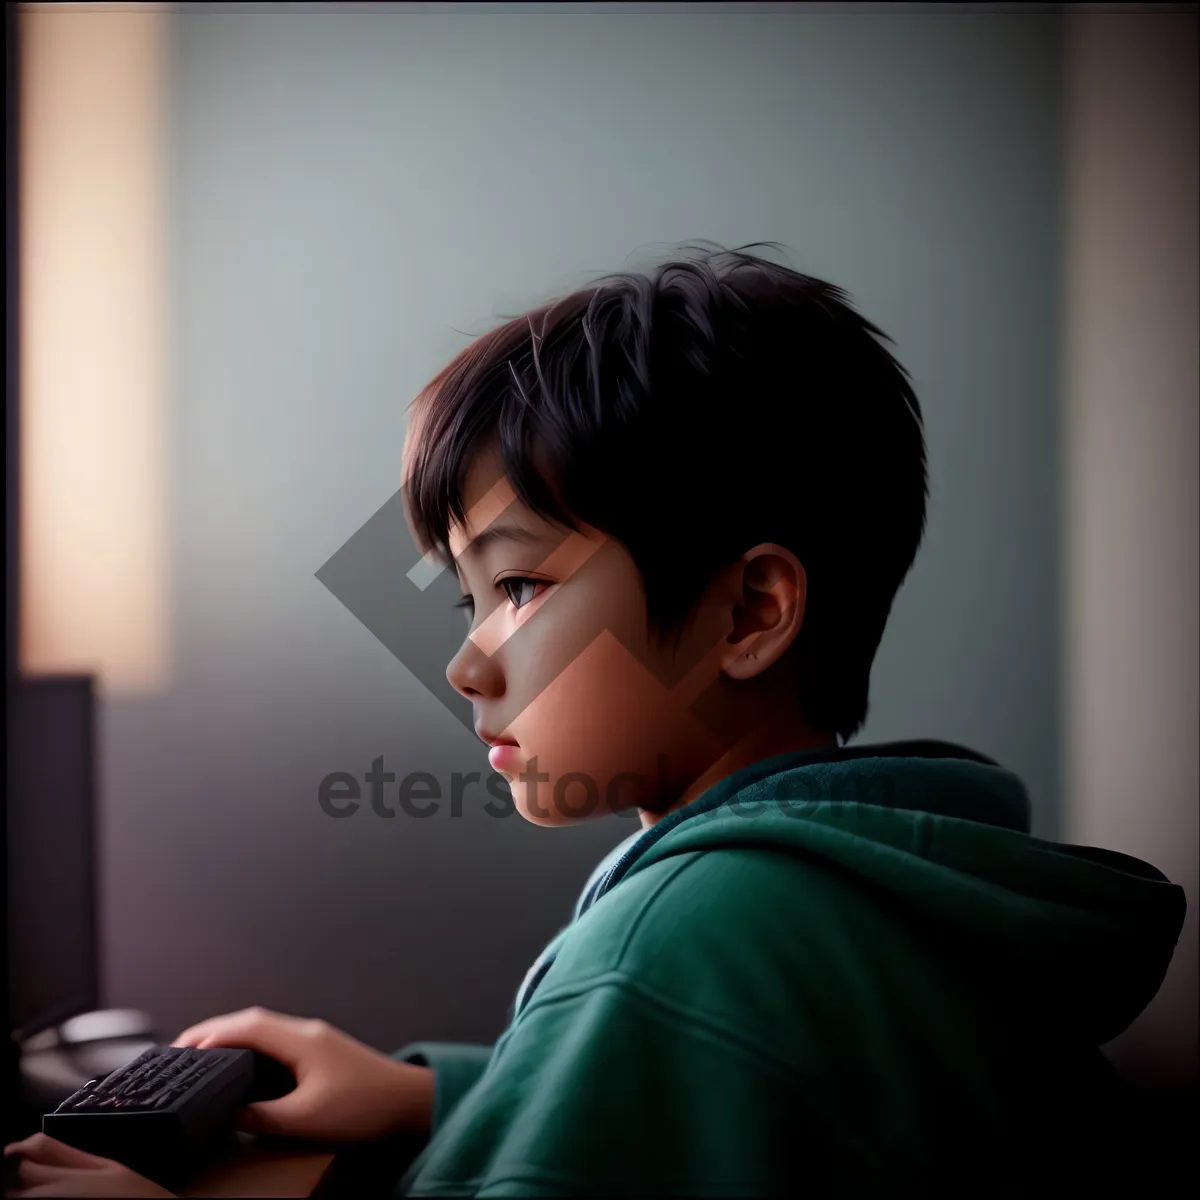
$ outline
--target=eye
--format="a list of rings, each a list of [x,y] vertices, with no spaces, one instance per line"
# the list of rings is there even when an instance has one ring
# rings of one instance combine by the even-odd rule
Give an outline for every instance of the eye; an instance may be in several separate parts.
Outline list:
[[[539,584],[546,585],[547,581],[521,577],[510,577],[501,581],[499,586],[503,588],[515,608],[519,609],[534,598],[535,590]]]
[[[456,609],[465,609],[470,610],[468,616],[473,615],[474,605],[473,596],[467,593],[458,601],[454,603],[452,607]]]

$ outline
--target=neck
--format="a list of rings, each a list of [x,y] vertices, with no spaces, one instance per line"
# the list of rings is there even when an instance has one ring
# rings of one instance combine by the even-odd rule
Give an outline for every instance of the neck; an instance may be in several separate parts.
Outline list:
[[[837,747],[836,735],[814,731],[803,720],[791,714],[770,724],[758,725],[747,733],[715,761],[684,790],[678,798],[660,810],[639,809],[643,828],[650,828],[669,813],[687,805],[721,780],[752,764],[774,756],[801,750]]]

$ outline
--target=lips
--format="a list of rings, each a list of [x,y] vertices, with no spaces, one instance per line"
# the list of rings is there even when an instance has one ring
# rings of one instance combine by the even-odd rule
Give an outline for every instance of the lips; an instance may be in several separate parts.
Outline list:
[[[492,735],[480,730],[476,730],[477,736],[489,746],[494,747],[503,745],[516,746],[520,744],[515,739],[508,736],[496,735]]]
[[[514,775],[519,753],[519,743],[513,738],[506,735],[494,735],[484,730],[476,729],[477,736],[490,747],[488,757],[490,764],[497,772]]]
[[[518,763],[518,757],[520,753],[519,746],[513,742],[501,742],[493,745],[488,754],[489,763],[495,771],[511,775],[516,774],[515,769]]]

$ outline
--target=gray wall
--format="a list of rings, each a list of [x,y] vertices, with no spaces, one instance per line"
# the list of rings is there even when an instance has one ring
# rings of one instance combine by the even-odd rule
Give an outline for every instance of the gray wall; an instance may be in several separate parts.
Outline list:
[[[525,967],[561,923],[592,864],[632,826],[612,819],[554,832],[468,810],[460,817],[330,820],[316,804],[317,782],[333,770],[362,774],[379,754],[397,773],[487,770],[483,749],[315,579],[313,574],[397,489],[405,404],[447,357],[505,312],[684,239],[785,242],[793,265],[838,282],[893,339],[925,406],[933,498],[926,543],[900,596],[874,672],[870,721],[858,741],[931,736],[960,741],[995,756],[1027,780],[1043,835],[1059,828],[1057,448],[1060,121],[1058,24],[1051,18],[1010,14],[714,13],[456,13],[254,11],[184,10],[174,19],[170,62],[171,502],[173,681],[164,696],[109,699],[103,726],[105,1001],[148,1007],[169,1034],[201,1017],[253,1003],[324,1017],[382,1048],[416,1037],[494,1038]]]
[[[1064,728],[1065,839],[1109,847],[1151,861],[1186,892],[1188,911],[1170,969],[1151,1005],[1108,1051],[1126,1073],[1156,1083],[1195,1084],[1200,1077],[1200,958],[1198,948],[1200,797],[1200,623],[1200,229],[1200,107],[1196,5],[1191,10],[1130,17],[1073,13],[1067,28],[1067,195],[1064,468],[1068,539],[1064,570],[1066,724]]]

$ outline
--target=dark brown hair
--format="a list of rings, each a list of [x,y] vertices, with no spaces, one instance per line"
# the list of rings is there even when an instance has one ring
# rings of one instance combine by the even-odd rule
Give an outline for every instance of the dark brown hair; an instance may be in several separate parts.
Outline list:
[[[841,288],[748,253],[689,244],[649,272],[612,274],[505,322],[472,342],[427,385],[413,403],[421,425],[404,486],[406,509],[417,541],[449,561],[449,529],[465,520],[462,489],[473,458],[484,445],[495,445],[515,493],[533,510],[570,530],[584,522],[614,537],[628,549],[644,580],[651,634],[677,633],[715,572],[761,541],[787,545],[806,567],[807,597],[804,624],[794,646],[804,712],[815,728],[849,739],[866,720],[870,669],[898,588],[911,567],[924,531],[928,489],[921,409],[905,372],[882,343],[892,340],[854,310]]]

